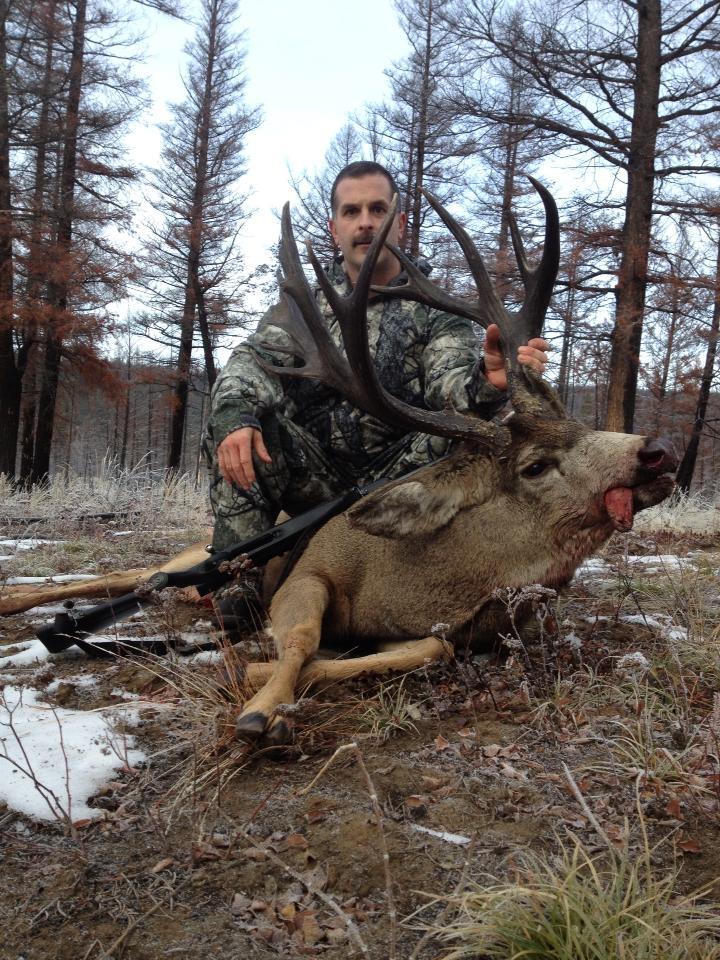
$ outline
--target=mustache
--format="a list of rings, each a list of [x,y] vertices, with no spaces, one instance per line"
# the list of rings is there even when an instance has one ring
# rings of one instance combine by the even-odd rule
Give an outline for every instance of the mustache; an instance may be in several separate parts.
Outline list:
[[[353,246],[357,246],[370,244],[374,238],[374,234],[366,234],[353,240]]]

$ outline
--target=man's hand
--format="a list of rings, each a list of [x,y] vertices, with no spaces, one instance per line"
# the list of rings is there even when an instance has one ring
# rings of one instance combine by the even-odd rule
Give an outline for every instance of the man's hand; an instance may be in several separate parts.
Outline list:
[[[488,380],[493,386],[502,391],[507,390],[507,378],[504,361],[499,342],[500,334],[499,328],[496,324],[492,324],[487,327],[484,348],[485,373]],[[518,347],[518,361],[531,367],[542,377],[547,361],[547,352],[550,348],[548,343],[542,338],[534,338],[526,345]]]
[[[246,427],[232,432],[221,442],[217,449],[218,464],[221,474],[226,481],[247,491],[255,481],[255,473],[253,461],[253,453],[264,463],[270,464],[272,460],[265,446],[260,430],[250,427]]]

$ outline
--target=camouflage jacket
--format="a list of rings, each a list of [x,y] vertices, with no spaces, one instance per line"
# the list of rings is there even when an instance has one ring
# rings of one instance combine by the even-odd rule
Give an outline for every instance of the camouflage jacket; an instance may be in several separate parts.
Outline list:
[[[276,365],[292,366],[295,362],[291,352],[270,353],[264,345],[271,344],[292,351],[289,337],[275,323],[285,308],[281,302],[269,310],[260,321],[256,332],[234,350],[213,387],[208,432],[215,447],[232,431],[248,426],[260,428],[263,417],[276,410],[310,432],[330,456],[355,468],[381,464],[384,454],[403,436],[402,431],[360,411],[336,392],[318,381],[302,378],[282,378],[265,371],[256,360],[256,353]],[[391,394],[412,405],[434,410],[449,407],[459,411],[472,411],[489,420],[503,405],[507,396],[492,386],[484,377],[481,344],[469,320],[384,294],[370,301],[367,312],[369,340],[380,382]],[[341,343],[339,327],[322,292],[318,288],[315,294],[334,341]],[[345,274],[337,269],[329,274],[342,293],[350,291]],[[403,283],[406,275],[400,274],[393,285]]]

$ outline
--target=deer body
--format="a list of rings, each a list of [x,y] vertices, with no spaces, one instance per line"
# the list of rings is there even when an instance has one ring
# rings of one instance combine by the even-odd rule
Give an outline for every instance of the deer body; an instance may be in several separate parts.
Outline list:
[[[278,703],[291,701],[303,666],[316,654],[321,638],[342,644],[364,639],[404,641],[426,639],[439,621],[448,625],[442,631],[451,641],[463,633],[475,647],[486,648],[497,641],[498,612],[491,598],[497,588],[514,588],[533,583],[559,588],[568,584],[579,564],[605,542],[622,521],[612,516],[606,505],[608,491],[621,490],[636,511],[659,501],[670,493],[674,483],[665,473],[675,465],[671,454],[663,444],[638,436],[591,431],[576,422],[548,422],[553,443],[543,442],[541,424],[531,438],[521,430],[502,459],[466,449],[375,492],[319,530],[271,602],[271,622],[280,660],[274,679],[247,704],[238,722],[239,735],[251,738],[263,732],[270,741],[281,741],[289,735],[285,719],[272,716]],[[392,667],[393,651],[377,655],[377,667]],[[527,476],[529,466],[547,464],[537,475]],[[429,655],[423,646],[417,665]],[[434,654],[443,654],[440,642]]]

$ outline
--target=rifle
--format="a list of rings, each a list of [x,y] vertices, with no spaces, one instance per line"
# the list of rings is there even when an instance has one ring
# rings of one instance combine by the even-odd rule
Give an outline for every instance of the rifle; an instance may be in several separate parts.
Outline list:
[[[272,558],[287,552],[298,543],[303,536],[313,533],[326,522],[387,481],[381,479],[365,486],[356,486],[333,500],[326,502],[249,539],[214,553],[205,561],[184,571],[156,573],[134,591],[93,607],[85,613],[77,614],[70,609],[55,615],[54,622],[38,629],[36,635],[51,653],[60,652],[75,644],[92,656],[113,655],[131,650],[158,653],[166,653],[167,643],[155,639],[143,642],[142,637],[127,641],[107,640],[86,641],[88,637],[113,623],[131,616],[150,603],[154,595],[165,588],[195,586],[202,597],[233,579],[232,561],[242,558],[251,561],[253,566],[262,566]]]

